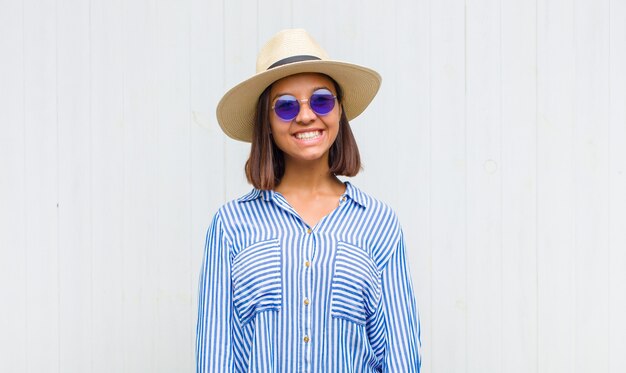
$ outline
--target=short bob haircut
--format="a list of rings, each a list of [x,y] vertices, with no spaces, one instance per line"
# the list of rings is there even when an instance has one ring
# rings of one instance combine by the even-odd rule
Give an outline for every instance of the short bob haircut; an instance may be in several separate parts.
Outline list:
[[[248,182],[258,189],[265,190],[272,190],[279,184],[284,174],[285,169],[284,154],[275,143],[270,131],[270,91],[272,86],[270,84],[259,97],[254,121],[253,134],[250,155],[245,165],[245,171]],[[342,111],[337,138],[329,150],[329,170],[333,175],[348,176],[355,176],[361,169],[361,162],[358,147],[342,106]],[[328,77],[333,83],[336,90],[338,103],[342,105],[343,93],[340,86],[333,79]]]

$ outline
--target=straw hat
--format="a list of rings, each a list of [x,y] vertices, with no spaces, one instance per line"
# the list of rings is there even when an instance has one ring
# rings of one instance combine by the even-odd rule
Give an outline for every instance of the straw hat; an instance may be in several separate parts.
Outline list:
[[[254,117],[258,98],[265,89],[274,82],[282,78],[295,74],[309,72],[326,74],[335,80],[342,89],[344,95],[342,104],[349,121],[362,113],[376,95],[381,83],[381,76],[373,70],[359,65],[329,59],[328,55],[304,29],[288,29],[280,32],[270,39],[261,49],[257,57],[256,74],[232,88],[222,97],[217,107],[217,119],[223,131],[230,137],[237,140],[248,142],[252,142]]]

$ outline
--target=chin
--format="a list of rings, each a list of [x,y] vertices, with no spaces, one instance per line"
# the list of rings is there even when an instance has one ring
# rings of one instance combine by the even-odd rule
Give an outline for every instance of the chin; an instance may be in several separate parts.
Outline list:
[[[295,161],[302,162],[313,162],[320,161],[326,159],[326,154],[327,156],[328,151],[324,152],[318,152],[308,153],[310,152],[302,153],[303,152],[289,154],[289,158],[290,158]]]

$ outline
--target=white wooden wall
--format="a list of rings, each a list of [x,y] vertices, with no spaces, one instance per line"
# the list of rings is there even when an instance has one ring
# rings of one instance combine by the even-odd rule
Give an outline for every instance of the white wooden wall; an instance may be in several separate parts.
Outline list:
[[[253,73],[257,49],[275,32],[286,27],[306,27],[335,58],[365,64],[380,71],[384,80],[379,96],[364,115],[352,122],[366,168],[353,182],[397,209],[405,231],[421,316],[424,372],[597,372],[624,373],[626,367],[626,0],[398,0],[374,1],[114,0],[0,0],[0,372],[192,372],[197,283],[206,227],[218,205],[249,190],[242,172],[248,146],[224,138],[215,122],[214,107],[225,90]]]

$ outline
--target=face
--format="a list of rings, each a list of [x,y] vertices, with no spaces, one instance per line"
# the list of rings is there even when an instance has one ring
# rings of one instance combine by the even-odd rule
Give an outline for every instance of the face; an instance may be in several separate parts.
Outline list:
[[[327,162],[328,152],[337,137],[341,112],[339,103],[334,99],[334,107],[327,114],[318,114],[312,110],[308,101],[314,93],[322,93],[326,90],[336,96],[337,92],[331,79],[321,74],[305,73],[286,77],[274,83],[270,91],[270,107],[276,106],[278,100],[285,95],[293,96],[300,101],[299,105],[300,109],[292,120],[286,120],[279,117],[274,110],[270,110],[270,123],[272,135],[276,144],[284,153],[286,162],[297,161],[318,161],[322,160]]]

